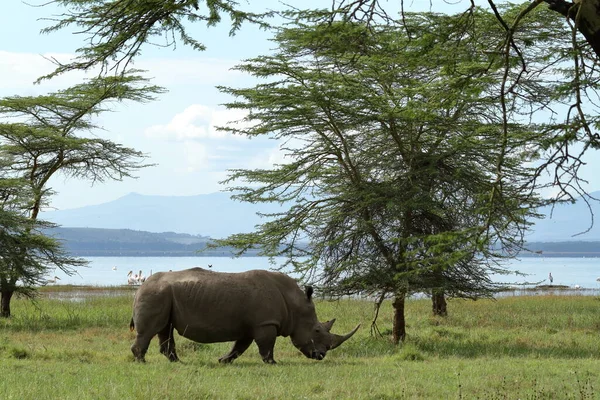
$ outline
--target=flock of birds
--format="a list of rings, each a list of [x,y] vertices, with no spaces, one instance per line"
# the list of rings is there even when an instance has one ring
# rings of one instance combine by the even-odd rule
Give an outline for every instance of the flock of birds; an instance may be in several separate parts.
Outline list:
[[[141,285],[148,277],[144,276],[142,270],[140,270],[139,273],[135,274],[131,271],[128,272],[127,277],[127,285]],[[55,276],[42,282],[42,285],[57,284],[61,279],[57,276]],[[116,266],[111,269],[116,272],[117,268]],[[151,269],[149,275],[150,276],[153,274]]]
[[[127,285],[141,285],[147,278],[143,274],[141,269],[138,274],[133,274],[133,271],[129,271],[127,275]],[[55,276],[51,279],[46,280],[45,284],[56,284],[60,277]],[[551,273],[549,273],[548,279],[552,285],[554,279]],[[581,285],[575,285],[574,288],[577,289],[581,289]],[[116,266],[111,269],[114,271],[118,270]],[[600,283],[600,276],[595,280]],[[208,267],[212,269],[212,265],[209,264]],[[150,270],[150,277],[152,274],[152,270]]]
[[[127,275],[127,281],[128,285],[139,285],[143,283],[147,278],[147,277],[143,275],[142,270],[140,270],[138,274],[133,274],[133,271],[129,271]],[[150,276],[152,275],[152,271],[151,269],[149,277]],[[116,267],[113,267],[113,270],[116,270]]]
[[[548,279],[550,282],[550,284],[552,284],[554,279],[551,273],[549,273]],[[581,289],[581,286],[577,284],[578,285],[574,285],[574,289],[578,289],[577,290]],[[597,280],[596,281],[600,283],[600,277],[599,277],[595,279]]]

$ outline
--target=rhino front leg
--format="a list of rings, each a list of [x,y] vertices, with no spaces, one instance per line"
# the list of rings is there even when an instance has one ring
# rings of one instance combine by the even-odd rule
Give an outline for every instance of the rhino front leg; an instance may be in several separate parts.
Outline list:
[[[219,363],[230,363],[237,358],[246,351],[253,341],[253,338],[244,338],[238,340],[234,343],[232,348],[229,353],[219,358]]]
[[[173,334],[174,327],[170,322],[163,330],[158,333],[158,337],[160,346],[160,353],[166,356],[171,362],[179,361],[178,357],[176,353],[175,344]]]
[[[274,364],[276,363],[273,357],[274,348],[276,340],[277,335],[277,331],[276,327],[272,326],[259,327],[255,332],[255,340],[259,349],[259,352],[264,362],[270,364]]]

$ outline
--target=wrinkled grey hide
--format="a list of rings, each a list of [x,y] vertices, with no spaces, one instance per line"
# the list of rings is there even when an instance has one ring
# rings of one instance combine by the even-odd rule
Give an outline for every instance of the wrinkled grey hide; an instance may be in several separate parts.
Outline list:
[[[292,278],[280,273],[261,270],[256,270],[240,273],[220,273],[197,268],[193,268],[184,271],[157,273],[148,278],[138,291],[135,297],[130,328],[137,330],[137,337],[131,349],[137,361],[143,361],[151,339],[158,333],[160,352],[172,361],[178,361],[173,334],[174,329],[182,336],[199,343],[208,343],[234,341],[233,348],[218,361],[225,363],[231,362],[238,357],[255,341],[264,362],[274,364],[273,351],[277,336],[290,336],[294,345],[307,357],[319,360],[323,359],[328,351],[338,346],[354,334],[359,326],[343,337],[329,332],[335,320],[321,323],[317,320],[314,304],[311,298],[313,290],[309,286],[304,293]]]

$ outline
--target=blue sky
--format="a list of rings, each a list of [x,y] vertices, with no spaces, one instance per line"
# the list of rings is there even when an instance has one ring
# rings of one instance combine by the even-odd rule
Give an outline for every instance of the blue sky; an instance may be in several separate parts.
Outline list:
[[[127,179],[121,182],[91,183],[58,176],[49,183],[57,193],[52,200],[52,206],[59,209],[72,208],[111,201],[131,192],[153,195],[192,195],[215,192],[223,188],[217,183],[225,178],[227,169],[245,167],[265,167],[280,157],[277,144],[270,140],[250,140],[216,132],[214,127],[242,117],[238,112],[229,111],[220,105],[230,99],[216,90],[215,85],[244,86],[253,84],[250,78],[230,69],[241,60],[268,52],[272,45],[268,40],[270,34],[252,26],[246,26],[235,37],[229,37],[229,26],[223,24],[215,28],[194,27],[196,37],[209,48],[206,52],[198,52],[181,44],[175,49],[146,46],[133,67],[148,70],[146,75],[169,91],[156,101],[144,104],[128,103],[116,106],[112,112],[103,114],[96,120],[105,130],[94,133],[148,154],[149,162],[158,164],[137,172],[137,179]],[[76,84],[87,76],[83,73],[71,73],[34,86],[33,81],[39,76],[52,71],[52,64],[42,56],[53,56],[67,60],[83,42],[83,36],[64,31],[41,36],[38,31],[50,23],[39,19],[57,14],[59,10],[52,6],[34,8],[19,1],[3,2],[0,17],[0,35],[5,39],[0,42],[0,96],[41,94]]]
[[[241,114],[226,110],[220,105],[230,99],[215,89],[215,85],[238,87],[252,85],[251,78],[229,69],[241,60],[268,52],[274,46],[268,39],[270,34],[255,27],[247,25],[233,37],[228,37],[229,27],[226,22],[217,27],[208,29],[199,25],[194,26],[193,35],[207,46],[207,51],[197,52],[181,44],[176,49],[145,46],[134,67],[147,70],[154,83],[165,87],[169,91],[154,102],[145,104],[127,103],[116,107],[96,120],[105,130],[96,134],[148,154],[149,162],[158,164],[138,172],[138,179],[100,183],[93,186],[89,183],[58,176],[49,183],[57,193],[52,200],[51,206],[58,209],[73,208],[110,201],[132,192],[150,195],[193,195],[218,191],[224,188],[217,183],[227,177],[226,169],[267,167],[282,157],[274,141],[234,137],[216,132],[214,127],[239,118]],[[0,89],[0,96],[41,94],[63,88],[81,81],[87,75],[78,72],[65,75],[39,85],[33,85],[33,80],[54,68],[41,55],[54,56],[66,61],[83,42],[83,36],[64,31],[41,36],[38,31],[51,23],[40,19],[50,17],[61,11],[54,6],[32,7],[19,0],[3,1],[0,14]],[[600,178],[595,174],[596,168],[588,167],[583,176],[591,181],[590,190],[600,190]],[[303,7],[317,4],[327,7],[331,5],[330,0],[292,0],[285,3]],[[270,0],[253,3],[265,8],[282,8],[278,1]],[[429,7],[431,2],[405,2],[405,8]],[[445,1],[433,1],[433,9],[438,12],[449,6]],[[389,1],[395,7],[399,2]],[[44,2],[33,0],[33,4]]]

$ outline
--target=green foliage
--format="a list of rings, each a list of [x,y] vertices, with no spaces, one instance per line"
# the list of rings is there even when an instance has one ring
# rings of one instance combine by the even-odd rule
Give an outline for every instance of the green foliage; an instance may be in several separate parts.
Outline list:
[[[336,295],[360,292],[396,294],[440,288],[455,297],[475,297],[489,295],[494,286],[488,274],[507,272],[493,263],[500,249],[511,255],[521,246],[521,236],[541,201],[526,187],[534,172],[522,163],[536,161],[536,154],[525,145],[540,135],[544,127],[522,123],[518,101],[510,105],[510,129],[504,143],[510,152],[498,148],[498,138],[503,136],[504,124],[497,94],[503,83],[502,60],[486,53],[504,33],[492,14],[475,9],[471,15],[405,14],[402,22],[391,21],[385,25],[350,22],[298,22],[278,31],[275,40],[279,48],[274,55],[254,58],[236,68],[267,81],[250,88],[220,88],[237,99],[226,106],[248,111],[245,123],[221,128],[228,132],[250,136],[266,136],[282,140],[286,160],[270,169],[233,171],[227,181],[238,200],[253,202],[278,202],[292,204],[287,212],[276,214],[253,233],[235,235],[214,244],[238,247],[243,252],[257,247],[267,256],[288,256],[292,270]],[[298,245],[303,239],[310,242],[308,250]],[[536,88],[535,80],[524,82]],[[482,29],[471,30],[475,23]]]
[[[104,73],[111,69],[121,73],[127,70],[134,58],[140,54],[143,46],[157,37],[161,38],[165,41],[156,45],[168,47],[176,45],[176,35],[182,43],[200,51],[206,47],[188,33],[187,22],[194,23],[204,22],[209,27],[219,24],[223,15],[227,15],[231,22],[231,36],[235,33],[245,21],[264,27],[268,26],[262,20],[271,13],[258,14],[241,10],[237,2],[229,0],[208,0],[204,1],[194,0],[175,1],[169,0],[147,1],[113,0],[58,0],[53,2],[65,8],[65,12],[56,18],[49,18],[56,23],[44,29],[41,33],[49,33],[72,26],[79,28],[77,34],[84,34],[87,45],[77,50],[78,56],[75,61],[63,65],[55,60],[57,67],[55,71],[41,79],[50,78],[70,70],[87,70],[99,66]]]
[[[5,170],[0,168],[0,290],[4,295],[9,291],[14,291],[27,295],[32,295],[33,291],[32,287],[43,282],[43,275],[51,268],[60,268],[69,273],[71,267],[86,265],[84,261],[71,257],[63,250],[59,241],[44,235],[42,231],[53,226],[49,223],[35,219],[31,219],[27,214],[32,204],[33,192],[24,179],[3,178]],[[22,283],[17,288],[13,283],[18,280]]]
[[[26,350],[22,348],[12,348],[10,351],[10,356],[16,359],[25,359],[29,357],[30,356],[27,350]]]
[[[415,346],[411,344],[406,344],[402,346],[400,351],[396,357],[399,361],[421,361],[425,360],[425,359],[420,350]]]
[[[144,167],[138,160],[145,156],[141,153],[104,139],[85,137],[84,133],[100,128],[91,122],[91,118],[107,110],[110,103],[128,100],[142,102],[153,100],[153,95],[163,92],[162,88],[146,84],[147,80],[132,72],[122,76],[98,77],[70,88],[46,95],[31,97],[14,96],[0,99],[0,114],[12,121],[0,124],[1,151],[12,158],[11,171],[16,174],[28,176],[35,189],[43,195],[42,189],[50,176],[59,171],[66,176],[98,181],[109,179],[120,179],[131,176],[131,171]]]

